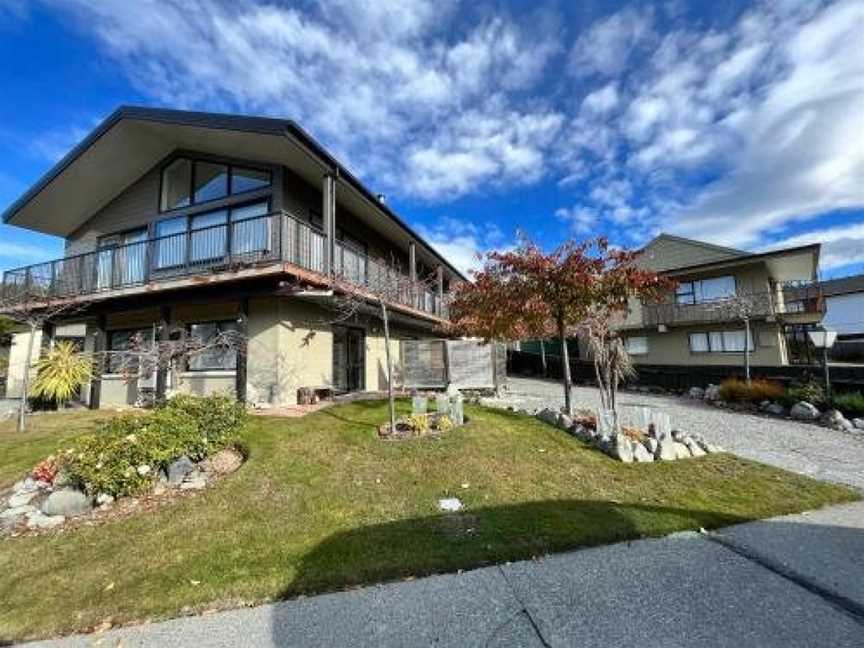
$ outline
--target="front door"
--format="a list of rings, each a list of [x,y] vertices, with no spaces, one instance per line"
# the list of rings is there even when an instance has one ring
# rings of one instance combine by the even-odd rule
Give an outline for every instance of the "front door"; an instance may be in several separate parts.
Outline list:
[[[362,329],[343,327],[333,327],[333,363],[334,385],[337,392],[349,392],[360,391],[364,389],[365,365],[365,335]]]

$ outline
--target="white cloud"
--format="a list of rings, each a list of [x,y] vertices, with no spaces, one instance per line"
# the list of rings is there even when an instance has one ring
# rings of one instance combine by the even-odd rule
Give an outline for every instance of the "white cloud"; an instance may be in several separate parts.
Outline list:
[[[555,215],[558,219],[567,224],[574,233],[581,235],[590,234],[599,222],[598,214],[595,210],[578,206],[567,208],[560,208],[555,211]]]
[[[62,158],[88,134],[90,130],[97,122],[93,121],[89,128],[73,125],[47,130],[28,140],[24,144],[33,156],[44,159],[52,163],[57,162]]]
[[[185,107],[229,110],[294,117],[363,176],[374,178],[384,191],[407,191],[428,199],[453,198],[488,181],[506,183],[519,178],[536,179],[545,169],[542,146],[548,137],[531,129],[546,130],[555,113],[535,98],[522,98],[541,78],[546,66],[562,47],[554,37],[541,38],[504,15],[490,15],[470,25],[457,22],[457,0],[403,0],[393,3],[364,1],[312,2],[304,7],[257,5],[249,0],[230,2],[150,0],[135,3],[73,0],[56,5],[74,16],[122,66],[139,90],[163,103]]]
[[[653,15],[649,12],[641,12],[628,8],[594,24],[577,39],[570,53],[569,69],[575,76],[588,76],[592,74],[612,76],[621,72],[626,66],[635,47],[653,37]]]
[[[599,89],[587,95],[582,103],[582,109],[589,112],[601,113],[605,113],[611,110],[617,106],[619,99],[617,87],[617,83],[611,82]]]
[[[508,240],[495,223],[485,223],[479,226],[471,222],[445,217],[438,220],[433,228],[421,226],[417,230],[432,247],[464,274],[470,277],[470,272],[483,266],[480,256],[491,250],[505,251],[514,247],[513,242]]]

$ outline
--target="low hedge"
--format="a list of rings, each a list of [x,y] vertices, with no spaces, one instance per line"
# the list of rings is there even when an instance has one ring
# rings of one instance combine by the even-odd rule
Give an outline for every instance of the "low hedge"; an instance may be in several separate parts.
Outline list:
[[[151,484],[158,472],[182,455],[199,460],[235,442],[246,421],[247,414],[243,405],[226,396],[199,397],[182,395],[174,398],[147,414],[123,414],[102,424],[96,432],[79,437],[73,446],[61,453],[62,467],[69,479],[90,494],[104,493],[114,496],[132,495],[141,491]]]
[[[781,398],[784,393],[783,386],[773,381],[757,379],[749,384],[742,380],[736,379],[727,379],[722,382],[720,388],[720,399],[729,402],[741,402],[760,403],[765,400],[772,401]]]

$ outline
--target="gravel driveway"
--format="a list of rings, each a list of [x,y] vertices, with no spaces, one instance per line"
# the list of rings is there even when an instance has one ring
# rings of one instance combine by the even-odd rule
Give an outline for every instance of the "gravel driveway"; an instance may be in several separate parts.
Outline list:
[[[706,439],[738,455],[820,479],[846,484],[864,490],[864,435],[847,434],[810,424],[719,409],[701,402],[675,396],[662,396],[637,393],[621,393],[620,399],[624,407],[637,405],[658,408],[670,413],[673,427],[703,435]],[[499,403],[524,408],[561,407],[563,403],[563,391],[559,382],[515,377],[509,377],[507,391]],[[597,389],[589,387],[573,387],[574,407],[596,409],[599,404]]]

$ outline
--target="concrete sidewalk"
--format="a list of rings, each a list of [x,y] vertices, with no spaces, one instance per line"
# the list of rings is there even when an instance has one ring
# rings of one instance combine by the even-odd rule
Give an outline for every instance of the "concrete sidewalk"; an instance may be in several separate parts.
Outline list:
[[[814,512],[739,525],[709,535],[690,533],[559,554],[542,559],[480,569],[460,574],[439,576],[198,617],[193,617],[29,645],[58,647],[111,646],[196,646],[200,647],[273,646],[617,646],[662,647],[676,646],[841,647],[864,646],[864,502]]]

